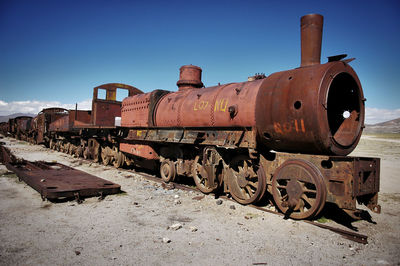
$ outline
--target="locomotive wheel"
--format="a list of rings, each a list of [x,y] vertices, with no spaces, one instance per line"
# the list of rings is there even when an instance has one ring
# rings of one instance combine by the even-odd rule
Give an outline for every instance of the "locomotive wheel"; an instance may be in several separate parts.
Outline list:
[[[59,149],[60,152],[64,152],[64,144],[61,140],[58,145]]]
[[[166,159],[161,163],[160,168],[160,174],[163,181],[167,183],[172,182],[173,182],[176,176],[176,171],[174,162],[168,159]]]
[[[61,148],[61,144],[62,145],[60,141],[57,141],[55,145],[55,147],[56,151],[60,152]]]
[[[256,162],[245,155],[240,155],[233,159],[230,166],[230,169],[227,170],[228,174],[227,178],[228,188],[233,198],[238,202],[242,204],[250,204],[259,201],[264,194],[266,190],[266,182],[265,175],[260,171],[256,174]]]
[[[84,147],[83,154],[83,158],[85,159],[89,159],[90,154],[89,147]]]
[[[73,155],[75,152],[76,146],[74,144],[70,144],[69,147],[68,153],[69,155]]]
[[[63,152],[68,154],[69,152],[69,150],[71,145],[68,141],[65,145],[64,143],[64,147]]]
[[[53,139],[50,139],[49,143],[49,147],[50,149],[54,149],[54,143]]]
[[[76,146],[75,153],[74,151],[75,156],[79,158],[80,157],[83,155],[83,148],[82,146],[78,146],[77,148]]]
[[[196,156],[196,158],[194,162],[192,172],[193,178],[197,188],[202,192],[206,194],[208,194],[212,192],[216,189],[215,185],[211,184],[209,184],[208,179],[208,174],[199,162],[199,156]]]
[[[125,159],[125,155],[121,152],[117,150],[119,149],[115,147],[113,148],[114,158],[113,163],[114,167],[119,168],[123,166]]]
[[[110,154],[111,156],[111,149],[107,146],[105,147],[101,147],[101,157],[103,165],[108,165],[110,163],[111,159]]]
[[[92,150],[92,154],[90,155],[94,158],[92,158],[95,163],[98,163],[100,159],[100,148],[98,148],[94,147]]]
[[[289,217],[295,219],[305,219],[314,217],[321,211],[325,204],[326,198],[326,186],[323,180],[323,176],[315,166],[309,162],[302,160],[289,159],[276,169],[272,181],[272,192],[274,200],[279,210],[284,213]]]

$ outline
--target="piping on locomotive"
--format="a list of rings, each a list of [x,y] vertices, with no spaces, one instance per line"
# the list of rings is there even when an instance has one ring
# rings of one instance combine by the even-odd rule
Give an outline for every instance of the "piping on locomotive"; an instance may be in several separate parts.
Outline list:
[[[192,177],[200,191],[207,193],[223,191],[242,204],[256,203],[268,194],[281,212],[294,219],[309,219],[319,214],[327,202],[333,203],[353,217],[358,216],[357,203],[365,205],[373,211],[380,213],[378,202],[380,159],[347,156],[358,144],[364,125],[365,100],[359,79],[349,64],[353,59],[345,59],[346,55],[330,56],[327,63],[320,64],[323,17],[317,13],[301,17],[301,66],[295,69],[274,73],[268,76],[257,75],[244,82],[205,87],[201,80],[201,68],[191,65],[181,66],[177,92],[160,90],[144,93],[136,88],[122,84],[105,84],[94,89],[92,111],[43,110],[35,119],[43,118],[41,135],[37,132],[36,142],[47,142],[51,148],[120,167],[125,164],[159,168],[161,178],[166,182],[171,182],[178,176]],[[121,102],[116,100],[115,93],[117,88],[127,89],[130,95]],[[106,89],[106,99],[98,100],[97,93],[100,88]],[[121,125],[115,126],[115,117],[121,117]]]

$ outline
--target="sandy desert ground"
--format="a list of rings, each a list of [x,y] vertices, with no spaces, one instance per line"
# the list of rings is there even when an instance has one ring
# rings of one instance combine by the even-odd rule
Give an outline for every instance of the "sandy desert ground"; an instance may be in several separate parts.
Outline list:
[[[200,200],[194,199],[199,193],[164,189],[157,183],[144,179],[140,174],[88,162],[38,146],[6,138],[2,139],[15,155],[32,161],[37,160],[56,161],[111,181],[120,184],[124,193],[108,196],[100,202],[97,198],[86,199],[81,205],[73,201],[57,203],[42,201],[40,195],[0,165],[0,265],[200,265],[370,265],[400,265],[400,141],[364,136],[352,156],[382,157],[380,203],[382,207],[382,214],[371,213],[373,223],[366,221],[353,222],[352,226],[369,237],[367,245],[355,243],[327,230],[321,229],[301,221],[285,220],[280,216],[263,212],[226,200],[219,205],[214,197],[210,195]]]

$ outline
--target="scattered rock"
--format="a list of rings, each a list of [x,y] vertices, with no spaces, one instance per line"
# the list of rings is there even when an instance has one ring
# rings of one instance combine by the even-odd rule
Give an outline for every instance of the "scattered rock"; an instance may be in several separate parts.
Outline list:
[[[216,201],[217,206],[218,205],[220,205],[224,202],[220,199]]]
[[[179,198],[179,195],[174,195],[174,198],[177,199]]]
[[[77,256],[81,254],[83,248],[81,247],[76,247],[74,251]]]
[[[236,208],[233,204],[232,206],[231,204],[230,209],[235,210]]]
[[[191,232],[196,232],[198,229],[194,226],[190,226],[189,229]]]
[[[174,202],[175,205],[177,205],[181,204],[181,201],[179,199],[175,199]]]
[[[175,231],[181,229],[182,228],[182,224],[180,223],[176,223],[168,227],[168,229],[175,230]]]
[[[170,243],[171,241],[169,238],[165,237],[162,239],[163,244],[164,243]]]

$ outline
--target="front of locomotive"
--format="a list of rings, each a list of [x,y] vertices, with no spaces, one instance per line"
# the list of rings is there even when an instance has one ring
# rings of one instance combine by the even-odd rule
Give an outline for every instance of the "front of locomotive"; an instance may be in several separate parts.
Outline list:
[[[296,69],[274,73],[266,78],[261,86],[256,105],[256,123],[260,143],[272,150],[314,154],[346,155],[354,150],[358,143],[364,126],[365,108],[365,101],[361,85],[357,75],[348,63],[353,59],[344,59],[346,55],[331,56],[326,64],[320,64],[323,16],[316,14],[312,14],[301,17],[301,66]]]

